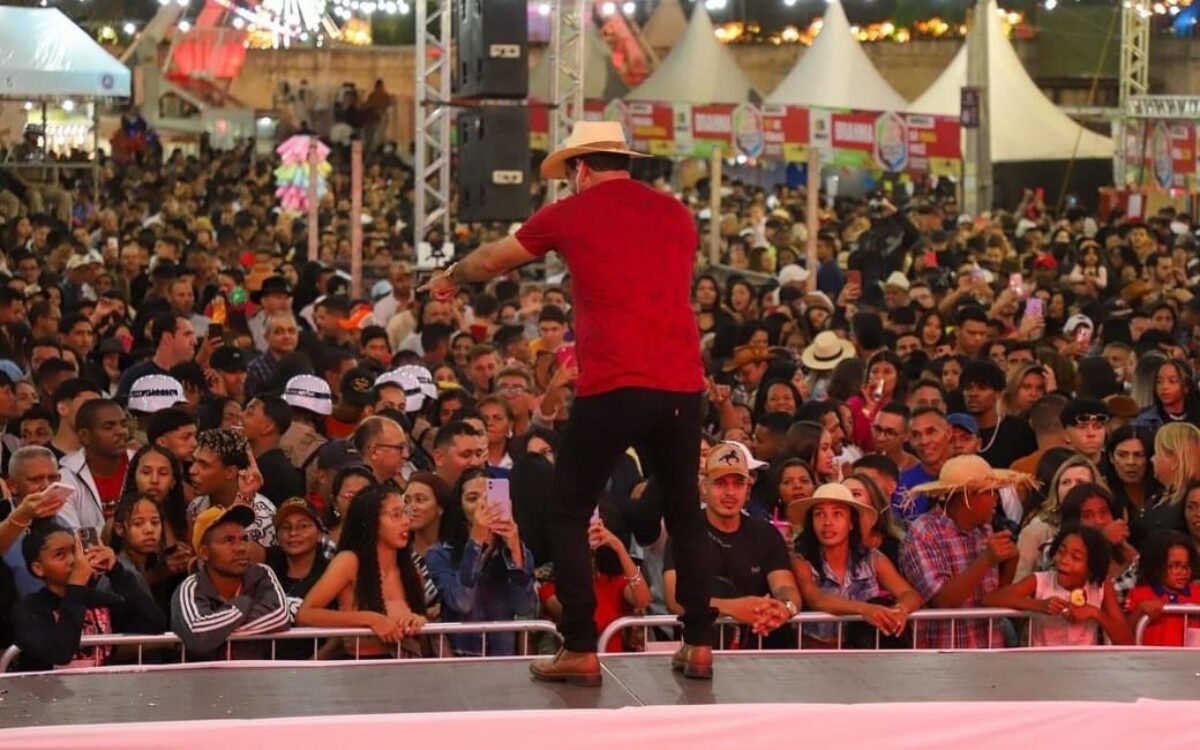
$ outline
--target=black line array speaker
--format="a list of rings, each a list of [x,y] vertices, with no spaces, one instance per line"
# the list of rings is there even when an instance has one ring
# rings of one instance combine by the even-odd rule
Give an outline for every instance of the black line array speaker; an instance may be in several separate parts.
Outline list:
[[[457,61],[454,78],[455,96],[468,98],[509,98],[524,99],[528,94],[528,19],[527,0],[454,0],[455,20],[458,25],[456,39]]]
[[[508,106],[486,106],[477,109],[460,111],[457,118],[458,167],[456,171],[458,192],[458,218],[464,221],[518,221],[528,218],[531,206],[530,184],[528,178],[531,160],[528,110],[522,107]]]

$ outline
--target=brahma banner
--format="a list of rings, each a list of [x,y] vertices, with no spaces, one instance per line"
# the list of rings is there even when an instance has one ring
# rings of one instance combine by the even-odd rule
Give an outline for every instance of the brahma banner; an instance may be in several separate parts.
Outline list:
[[[805,162],[810,147],[819,149],[826,164],[888,172],[928,173],[957,176],[962,161],[959,118],[886,112],[840,111],[778,105],[697,105],[615,100],[609,103],[588,102],[585,108],[588,119],[604,118],[621,121],[634,148],[656,156],[670,158],[709,158],[716,147],[728,156],[771,161]],[[541,116],[531,115],[531,142],[535,148],[546,149],[548,118],[543,108]]]

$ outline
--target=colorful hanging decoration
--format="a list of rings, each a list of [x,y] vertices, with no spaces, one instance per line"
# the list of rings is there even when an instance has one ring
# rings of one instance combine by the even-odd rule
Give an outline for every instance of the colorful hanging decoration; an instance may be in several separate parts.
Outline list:
[[[277,147],[276,151],[283,163],[273,171],[277,186],[275,194],[283,210],[303,213],[309,209],[308,195],[310,176],[309,154],[311,145],[315,144],[318,158],[317,175],[317,196],[318,200],[324,195],[327,189],[326,180],[332,169],[327,159],[331,149],[315,137],[304,135],[297,135],[290,138]]]

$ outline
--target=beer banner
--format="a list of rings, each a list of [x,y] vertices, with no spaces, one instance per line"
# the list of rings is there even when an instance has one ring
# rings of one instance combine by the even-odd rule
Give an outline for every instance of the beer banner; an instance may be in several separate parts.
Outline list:
[[[957,117],[857,111],[842,111],[780,105],[698,105],[614,100],[607,104],[589,101],[586,108],[589,119],[609,119],[621,122],[634,148],[664,158],[708,158],[718,146],[725,156],[792,162],[806,161],[809,147],[820,149],[825,164],[878,171],[957,175],[962,161],[960,126]],[[548,110],[542,109],[541,114],[531,113],[531,142],[535,148],[547,148]]]

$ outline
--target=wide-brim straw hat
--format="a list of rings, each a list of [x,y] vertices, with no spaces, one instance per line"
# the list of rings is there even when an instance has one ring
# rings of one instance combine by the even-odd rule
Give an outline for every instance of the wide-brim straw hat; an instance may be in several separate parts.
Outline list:
[[[564,144],[545,158],[540,167],[541,177],[548,179],[567,179],[566,162],[572,158],[593,153],[611,153],[637,158],[647,158],[649,154],[633,151],[626,140],[624,129],[618,121],[577,121],[574,126],[570,135]]]
[[[842,361],[855,356],[856,352],[855,346],[851,342],[841,338],[833,331],[823,331],[817,335],[812,343],[802,353],[801,360],[805,367],[811,370],[827,371],[832,370]]]
[[[746,344],[735,348],[733,357],[722,367],[724,372],[734,372],[747,364],[770,361],[774,359],[774,355],[768,347]]]
[[[994,490],[1006,487],[1034,487],[1038,484],[1031,475],[1021,472],[991,467],[982,457],[973,454],[951,458],[943,465],[937,480],[912,487],[907,492],[912,497],[923,494],[934,496],[950,496],[959,492],[972,492]]]
[[[786,517],[790,523],[802,527],[806,523],[809,512],[814,506],[821,503],[834,502],[845,504],[857,512],[860,520],[860,528],[864,533],[874,527],[878,517],[878,512],[874,507],[854,497],[851,491],[842,484],[830,483],[822,485],[815,490],[813,496],[790,503],[786,509]]]

